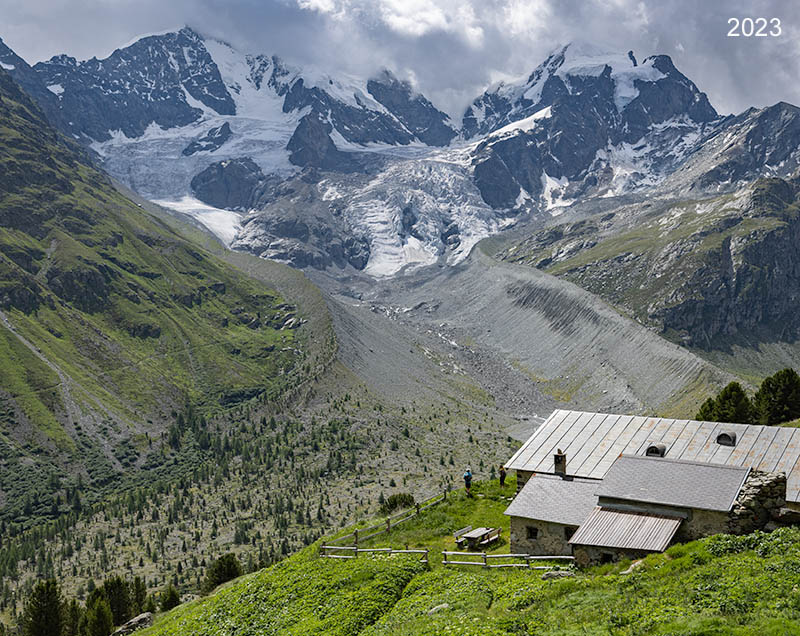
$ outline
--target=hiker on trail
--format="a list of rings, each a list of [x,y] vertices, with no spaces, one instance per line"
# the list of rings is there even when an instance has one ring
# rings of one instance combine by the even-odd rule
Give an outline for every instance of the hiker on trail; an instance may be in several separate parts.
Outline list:
[[[504,487],[506,475],[506,470],[504,466],[500,464],[499,471],[499,481],[500,487]]]
[[[468,496],[470,494],[470,490],[472,478],[471,470],[468,466],[463,476],[465,484],[465,488]]]

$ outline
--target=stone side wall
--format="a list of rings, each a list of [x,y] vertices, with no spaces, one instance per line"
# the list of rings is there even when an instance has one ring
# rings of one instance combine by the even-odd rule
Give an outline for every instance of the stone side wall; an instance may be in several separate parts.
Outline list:
[[[510,517],[510,549],[512,553],[524,553],[534,555],[570,555],[572,552],[566,532],[569,531],[569,537],[578,528],[571,526],[549,522],[527,519],[519,517]],[[538,535],[536,539],[528,539],[528,526],[538,529]]]
[[[574,550],[575,564],[581,567],[585,567],[611,561],[617,561],[625,559],[635,560],[647,556],[650,552],[639,550],[630,550],[604,547],[586,546],[575,546]]]
[[[689,516],[681,524],[672,542],[675,543],[681,543],[695,540],[715,534],[724,533],[728,532],[728,523],[729,519],[728,512],[699,510],[691,510]]]
[[[746,534],[758,529],[774,529],[778,524],[781,517],[780,510],[786,506],[786,475],[782,472],[768,472],[751,470],[729,515],[726,532],[733,534]]]
[[[516,494],[520,494],[519,493],[532,475],[533,473],[532,471],[516,470],[517,480],[517,489]]]

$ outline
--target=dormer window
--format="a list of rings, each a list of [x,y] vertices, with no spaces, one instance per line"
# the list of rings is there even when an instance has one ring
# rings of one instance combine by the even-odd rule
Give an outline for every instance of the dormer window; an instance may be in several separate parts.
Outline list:
[[[647,447],[645,455],[648,457],[664,457],[667,450],[666,445],[656,443],[658,444],[652,444]]]
[[[736,445],[736,432],[722,432],[716,437],[717,444],[725,446],[732,446],[732,447]]]

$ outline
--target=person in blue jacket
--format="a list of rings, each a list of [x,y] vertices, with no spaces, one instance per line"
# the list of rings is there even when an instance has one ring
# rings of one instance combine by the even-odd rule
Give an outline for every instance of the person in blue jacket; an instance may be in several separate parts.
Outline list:
[[[470,491],[472,479],[472,475],[470,467],[467,467],[463,477],[465,484],[465,488],[468,496],[470,495]]]

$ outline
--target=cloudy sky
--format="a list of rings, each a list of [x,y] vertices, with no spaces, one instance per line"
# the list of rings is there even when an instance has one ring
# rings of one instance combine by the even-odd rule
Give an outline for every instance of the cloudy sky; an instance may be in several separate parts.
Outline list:
[[[793,0],[234,0],[0,0],[0,37],[30,63],[64,52],[81,59],[104,56],[139,35],[188,24],[203,32],[224,39],[243,51],[276,54],[297,65],[312,64],[331,73],[369,74],[384,66],[407,78],[441,108],[456,115],[491,82],[528,74],[556,44],[580,39],[622,52],[633,49],[639,59],[654,53],[664,53],[707,94],[720,113],[739,112],[750,105],[763,106],[782,100],[800,104],[800,2]],[[729,17],[779,18],[783,33],[777,37],[727,37]]]

